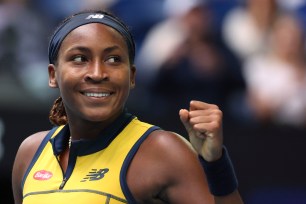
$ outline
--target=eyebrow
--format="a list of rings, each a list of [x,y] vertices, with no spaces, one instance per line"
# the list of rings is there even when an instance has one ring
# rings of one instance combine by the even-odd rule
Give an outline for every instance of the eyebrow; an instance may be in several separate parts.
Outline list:
[[[65,51],[68,52],[68,53],[74,51],[91,52],[89,51],[91,50],[86,47],[82,46],[77,46],[70,48]]]
[[[81,46],[76,46],[71,48],[70,48],[65,52],[79,51],[89,53],[90,51],[91,50],[87,47]],[[108,53],[109,53],[115,50],[121,50],[122,48],[120,46],[116,45],[112,46],[110,46],[105,48],[104,50],[103,48],[103,52]]]

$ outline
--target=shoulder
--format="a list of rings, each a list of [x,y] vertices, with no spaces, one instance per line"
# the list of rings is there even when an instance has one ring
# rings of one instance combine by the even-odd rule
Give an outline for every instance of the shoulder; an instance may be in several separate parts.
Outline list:
[[[156,130],[151,133],[141,145],[131,163],[127,175],[127,183],[132,193],[137,201],[146,200],[150,200],[150,196],[163,198],[167,197],[167,201],[178,199],[170,196],[182,192],[188,188],[199,188],[193,192],[197,192],[201,190],[202,194],[208,190],[204,191],[205,187],[205,175],[199,164],[197,154],[188,141],[184,137],[172,132],[160,130]]]
[[[185,171],[187,172],[193,169],[189,168],[194,168],[194,164],[197,164],[198,160],[197,153],[187,139],[180,135],[176,133],[168,131],[159,130],[157,131],[153,131],[147,139],[143,143],[140,147],[137,155],[146,158],[146,160],[152,161],[151,163],[155,165],[156,163],[162,170],[164,167],[164,172],[165,179],[172,179],[174,175],[173,171],[179,168],[181,172]],[[184,168],[180,167],[184,166]]]
[[[42,131],[33,134],[29,136],[22,142],[20,146],[17,155],[20,152],[29,154],[33,152],[35,153],[38,147],[42,141],[48,133],[50,131]]]
[[[24,175],[32,159],[40,144],[46,135],[49,131],[41,131],[27,137],[21,144],[17,152],[14,163],[12,174],[12,182],[14,197],[15,201],[20,201],[22,197],[21,186],[21,182]]]
[[[20,145],[15,158],[13,173],[16,171],[18,172],[18,175],[23,175],[26,170],[38,148],[40,144],[46,135],[49,131],[41,131],[27,137]]]
[[[180,135],[176,133],[168,131],[161,130],[157,130],[152,132],[148,138],[144,141],[141,148],[145,149],[147,151],[152,151],[156,153],[162,153],[160,154],[166,153],[171,154],[168,156],[177,156],[177,151],[181,152],[190,153],[191,155],[195,155],[196,153],[191,145],[187,139]],[[175,149],[176,153],[172,153]]]
[[[168,168],[172,168],[174,169],[178,166],[182,165],[191,160],[197,159],[197,155],[195,151],[187,139],[186,139],[180,135],[173,132],[161,130],[155,130],[146,138],[140,146],[132,161],[131,166],[132,170],[134,166],[136,170],[140,166],[150,171],[153,169],[157,168],[155,172],[165,170],[163,174],[159,174],[159,177],[163,175],[167,178],[169,176],[164,174],[170,172]]]
[[[15,164],[13,165],[17,165],[20,167],[17,169],[25,169],[31,161],[40,144],[49,131],[40,131],[42,132],[38,132],[29,136],[23,141],[19,147],[15,160]]]

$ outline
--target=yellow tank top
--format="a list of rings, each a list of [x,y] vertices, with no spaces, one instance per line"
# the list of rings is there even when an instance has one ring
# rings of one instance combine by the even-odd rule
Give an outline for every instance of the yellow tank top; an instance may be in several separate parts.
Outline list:
[[[105,203],[112,204],[135,203],[135,200],[130,192],[126,183],[126,175],[127,169],[132,159],[140,145],[147,136],[158,127],[139,121],[137,118],[127,113],[123,113],[115,122],[112,126],[107,128],[102,132],[100,137],[93,141],[82,140],[73,142],[71,145],[68,166],[65,174],[59,164],[58,156],[68,142],[68,139],[70,134],[68,125],[53,128],[42,142],[31,163],[23,179],[22,185],[23,189],[23,204],[53,204],[57,203],[66,204],[97,204]]]

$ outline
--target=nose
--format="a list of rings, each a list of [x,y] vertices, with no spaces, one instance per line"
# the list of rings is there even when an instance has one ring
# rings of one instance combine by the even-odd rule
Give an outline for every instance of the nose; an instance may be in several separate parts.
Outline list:
[[[108,74],[105,67],[104,68],[103,63],[97,62],[93,63],[89,66],[85,77],[85,81],[87,81],[98,82],[103,81],[108,79]]]

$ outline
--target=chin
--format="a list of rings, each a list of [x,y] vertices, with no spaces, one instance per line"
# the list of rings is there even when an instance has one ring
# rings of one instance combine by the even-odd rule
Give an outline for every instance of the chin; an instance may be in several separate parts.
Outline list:
[[[105,110],[105,109],[103,110],[95,110],[87,111],[85,115],[85,117],[88,121],[95,122],[101,122],[109,120],[114,117],[115,117],[114,115],[114,111],[110,110]]]

